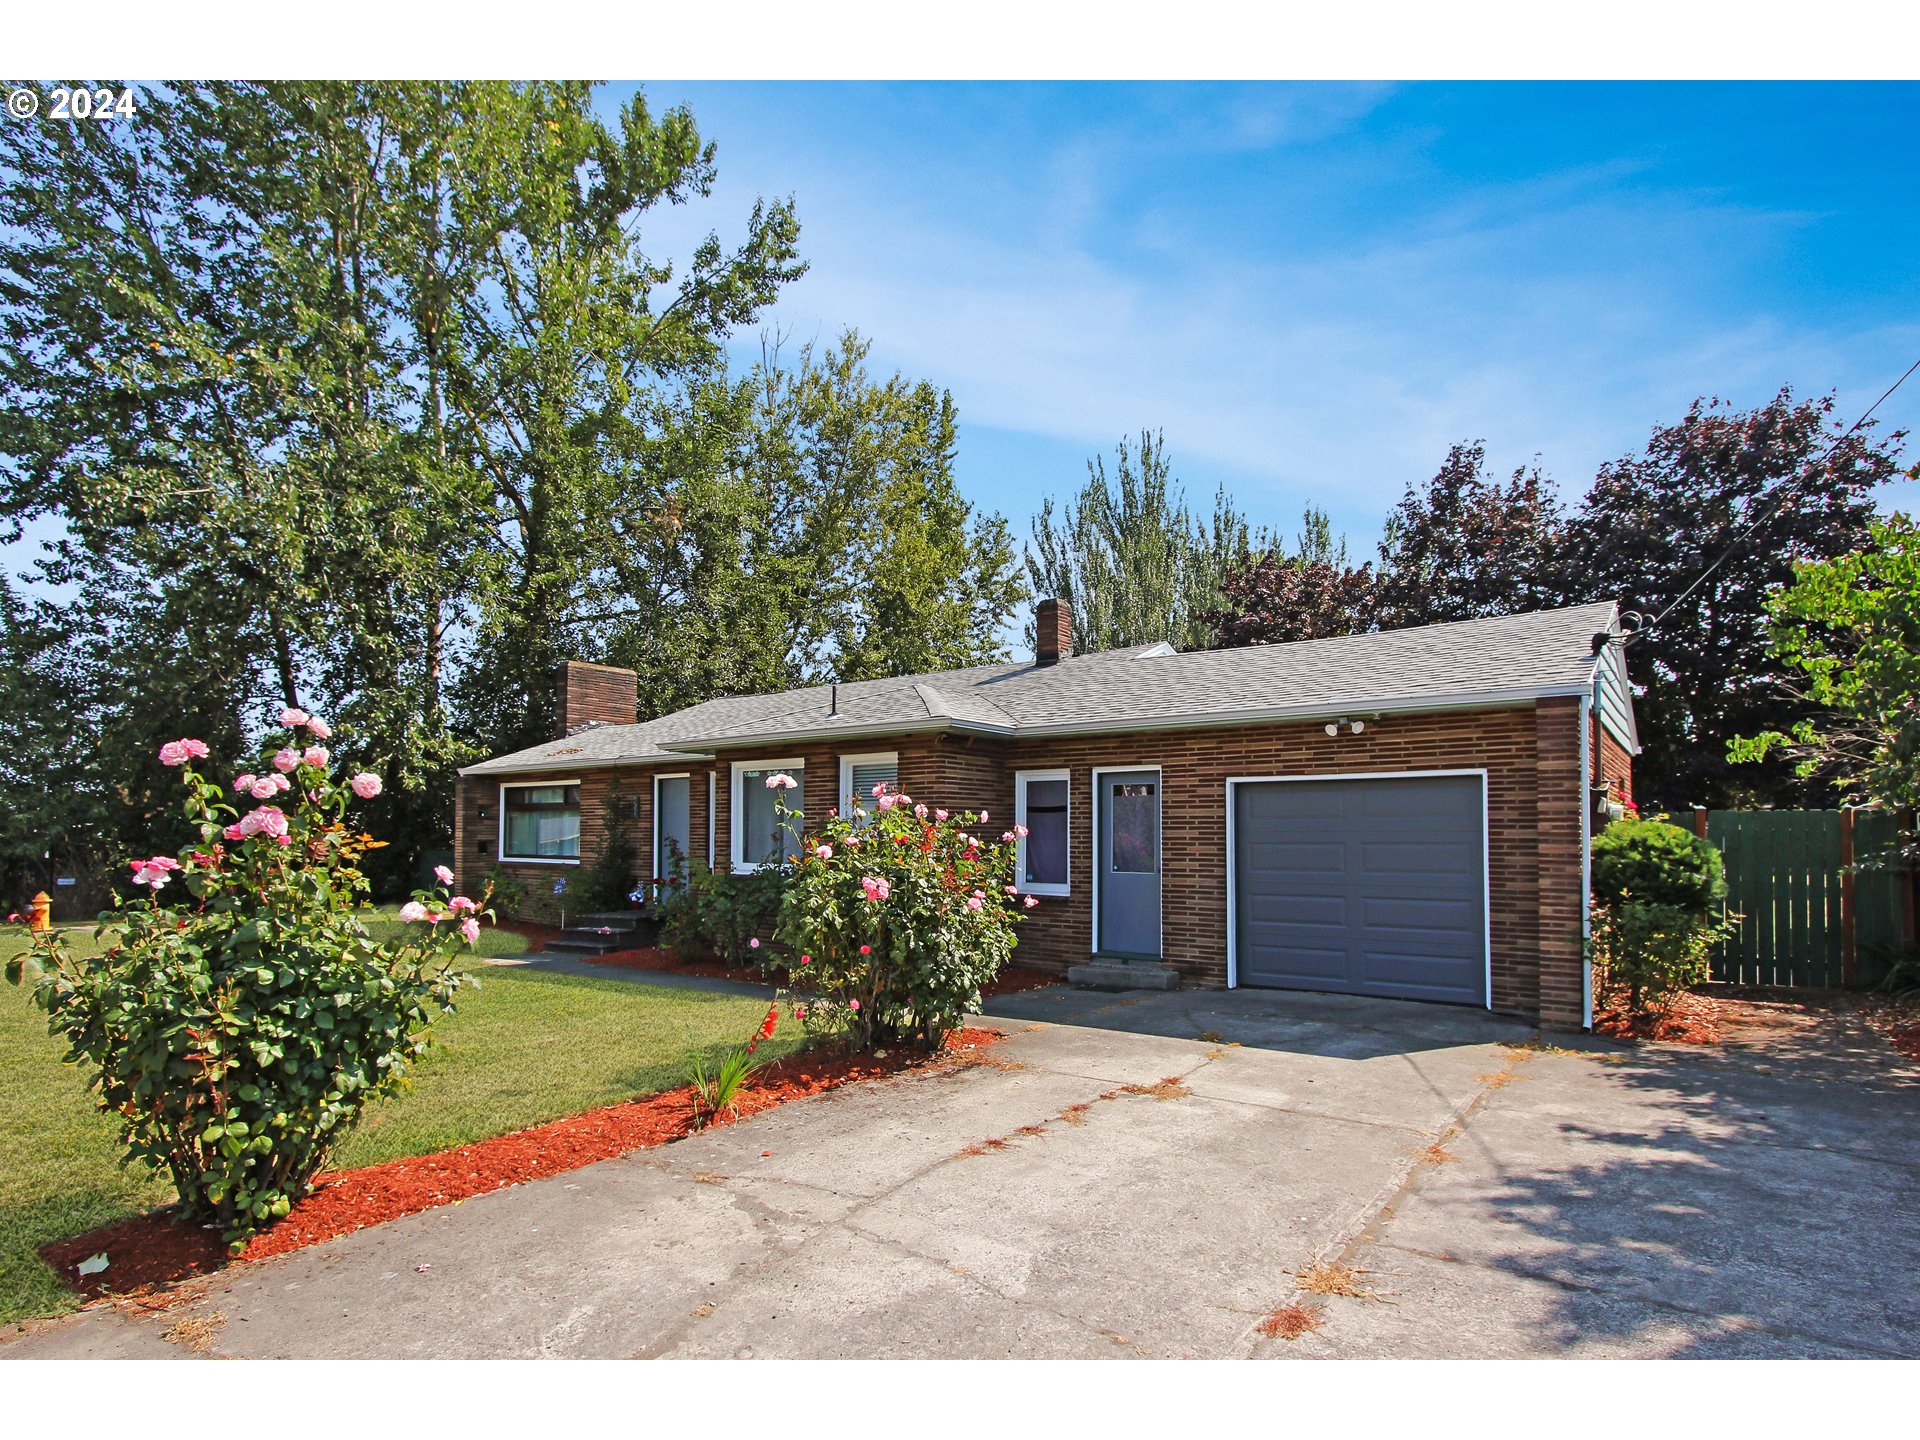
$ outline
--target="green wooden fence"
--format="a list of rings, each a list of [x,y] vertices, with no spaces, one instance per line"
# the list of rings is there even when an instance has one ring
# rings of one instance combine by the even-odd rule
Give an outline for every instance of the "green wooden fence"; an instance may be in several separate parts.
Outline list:
[[[1668,814],[1670,822],[1698,830],[1704,813],[1705,836],[1721,850],[1726,863],[1730,909],[1743,917],[1738,931],[1724,943],[1713,965],[1713,979],[1741,984],[1813,988],[1871,985],[1884,975],[1889,954],[1912,939],[1912,873],[1871,863],[1891,846],[1897,834],[1897,817],[1883,811],[1796,810],[1716,811]]]

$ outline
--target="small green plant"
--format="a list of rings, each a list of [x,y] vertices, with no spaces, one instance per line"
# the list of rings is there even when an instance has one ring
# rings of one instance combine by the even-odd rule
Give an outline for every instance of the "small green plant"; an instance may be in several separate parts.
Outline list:
[[[486,883],[495,907],[501,913],[516,917],[520,916],[527,901],[527,887],[503,866],[494,865]]]
[[[604,803],[604,832],[601,850],[580,878],[574,904],[582,912],[623,909],[639,875],[638,851],[624,821],[625,794],[616,783],[610,787]]]
[[[703,1126],[713,1124],[722,1116],[736,1115],[740,1095],[748,1078],[765,1063],[755,1058],[760,1043],[772,1036],[778,1024],[778,1003],[768,1011],[754,1037],[745,1044],[731,1050],[714,1070],[709,1071],[705,1056],[696,1053],[689,1067],[688,1078],[692,1090],[696,1121]]]

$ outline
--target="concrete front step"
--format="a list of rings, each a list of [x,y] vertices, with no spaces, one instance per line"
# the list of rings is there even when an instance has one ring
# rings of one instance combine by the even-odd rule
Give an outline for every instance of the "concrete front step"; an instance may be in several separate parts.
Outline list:
[[[1095,956],[1087,963],[1070,967],[1067,974],[1069,984],[1081,988],[1116,991],[1140,989],[1170,991],[1180,988],[1180,978],[1178,972],[1169,967],[1148,962],[1104,958]]]

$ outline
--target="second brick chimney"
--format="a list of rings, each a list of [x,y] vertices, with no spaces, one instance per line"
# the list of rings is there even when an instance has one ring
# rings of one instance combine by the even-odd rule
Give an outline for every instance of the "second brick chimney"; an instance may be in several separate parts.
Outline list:
[[[598,723],[631,725],[637,720],[637,674],[633,670],[569,660],[560,666],[557,681],[556,731],[562,738]]]
[[[1049,666],[1072,656],[1072,609],[1067,599],[1049,598],[1040,602],[1035,613],[1036,650],[1035,663],[1040,666]]]

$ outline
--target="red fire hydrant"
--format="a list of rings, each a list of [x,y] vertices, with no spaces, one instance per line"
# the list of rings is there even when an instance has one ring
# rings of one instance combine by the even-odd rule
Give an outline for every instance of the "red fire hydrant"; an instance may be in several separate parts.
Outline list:
[[[30,929],[34,933],[45,932],[51,929],[51,920],[50,916],[51,900],[47,892],[41,891],[33,897],[31,906]]]

